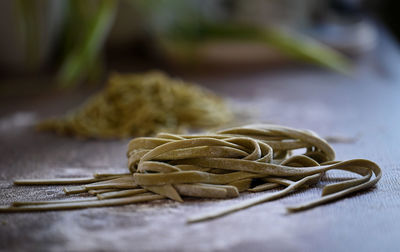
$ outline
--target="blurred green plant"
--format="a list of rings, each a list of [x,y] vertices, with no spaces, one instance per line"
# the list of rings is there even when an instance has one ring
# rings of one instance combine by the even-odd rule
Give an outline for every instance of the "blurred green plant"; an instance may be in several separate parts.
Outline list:
[[[26,64],[28,69],[32,71],[38,66],[39,62],[39,32],[38,15],[40,15],[40,9],[35,1],[23,0],[16,0],[16,5],[18,10],[17,14],[20,21],[19,23],[19,27],[25,40],[27,41],[25,50],[26,54]]]
[[[56,78],[60,87],[72,87],[85,80],[93,80],[97,79],[102,71],[103,65],[101,58],[101,50],[110,29],[113,23],[118,1],[116,0],[67,0],[59,3],[63,5],[63,24],[59,40],[61,49],[60,58],[60,66]],[[42,13],[40,4],[46,4],[45,0],[39,2],[32,0],[17,0],[18,13],[22,34],[26,41],[26,57],[27,65],[30,70],[38,69],[40,48],[40,28],[39,17]]]
[[[136,8],[140,9],[142,15],[137,18],[142,18],[149,23],[151,35],[161,42],[175,43],[181,45],[189,51],[196,45],[207,40],[241,40],[261,42],[273,47],[287,55],[300,60],[318,64],[341,73],[349,73],[351,66],[350,61],[340,53],[307,36],[296,33],[273,28],[234,24],[234,22],[224,22],[209,15],[209,11],[201,12],[202,1],[162,0],[128,0]],[[64,2],[65,20],[60,41],[62,45],[61,62],[57,75],[57,80],[61,87],[72,87],[86,80],[95,80],[102,72],[104,67],[101,57],[101,51],[113,23],[119,0],[70,0]],[[27,46],[28,62],[33,67],[37,57],[38,38],[37,9],[31,0],[18,0],[22,29],[28,42]]]
[[[64,87],[69,86],[73,86],[87,78],[96,78],[102,70],[101,50],[113,22],[117,4],[117,0],[104,0],[94,1],[68,0],[67,21],[64,28],[65,35],[64,36],[65,40],[63,60],[58,75],[59,84]]]
[[[215,40],[223,41],[226,40],[236,40],[257,42],[261,42],[274,48],[286,55],[295,59],[320,65],[344,74],[349,74],[352,66],[349,60],[344,55],[312,38],[292,31],[279,30],[271,27],[259,27],[239,24],[217,23],[210,23],[205,22],[194,25],[179,25],[179,28],[173,29],[166,38],[174,43],[179,43],[181,47],[191,51],[197,45],[206,41]]]

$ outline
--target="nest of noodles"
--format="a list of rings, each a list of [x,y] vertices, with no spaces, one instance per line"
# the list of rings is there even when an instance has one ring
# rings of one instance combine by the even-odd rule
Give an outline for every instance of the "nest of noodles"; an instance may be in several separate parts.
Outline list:
[[[324,185],[321,197],[297,206],[288,207],[288,211],[300,211],[342,198],[353,193],[370,188],[378,182],[382,174],[381,169],[374,162],[363,159],[356,159],[345,161],[334,161],[335,153],[331,146],[324,140],[311,131],[301,130],[275,125],[250,125],[242,127],[228,129],[204,135],[181,135],[166,133],[160,133],[154,137],[141,137],[133,139],[128,146],[128,163],[130,173],[96,174],[91,178],[72,179],[18,180],[13,183],[20,185],[61,184],[83,184],[65,188],[66,194],[87,193],[97,196],[76,200],[39,202],[15,202],[9,207],[1,207],[0,212],[57,210],[120,205],[149,201],[167,198],[182,202],[184,197],[217,198],[227,198],[238,197],[241,192],[258,192],[283,187],[283,189],[241,201],[237,204],[189,219],[190,223],[214,218],[264,202],[284,197],[299,189],[318,185],[325,172],[332,170],[340,170],[359,175],[358,177]],[[303,151],[303,154],[292,154],[294,150]]]
[[[112,74],[103,90],[89,98],[82,106],[72,111],[63,117],[44,120],[37,125],[37,130],[52,131],[62,135],[76,136],[82,138],[123,138],[135,136],[147,136],[162,131],[174,133],[181,132],[185,129],[193,129],[213,127],[224,124],[232,119],[232,113],[222,98],[205,89],[193,84],[186,83],[178,79],[173,79],[160,72],[150,72],[142,74]]]

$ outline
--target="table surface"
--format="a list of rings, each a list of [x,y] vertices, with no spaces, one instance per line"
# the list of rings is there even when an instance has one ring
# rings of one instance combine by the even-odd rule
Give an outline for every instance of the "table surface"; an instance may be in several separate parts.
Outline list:
[[[243,194],[238,198],[226,200],[200,200],[190,199],[183,203],[161,200],[156,202],[116,207],[98,208],[70,211],[6,214],[0,214],[0,250],[36,250],[41,251],[74,250],[203,251],[396,251],[400,250],[400,171],[399,152],[400,134],[398,129],[400,121],[400,57],[392,43],[382,41],[376,52],[359,61],[353,76],[344,76],[314,68],[296,68],[276,69],[262,72],[242,73],[215,76],[199,75],[189,75],[183,77],[201,84],[230,99],[236,110],[246,113],[249,120],[287,125],[292,127],[311,129],[323,136],[346,137],[354,140],[349,142],[333,143],[338,160],[364,158],[372,160],[379,164],[383,171],[383,177],[376,187],[336,202],[295,214],[288,214],[284,207],[320,197],[320,187],[295,193],[285,198],[263,204],[211,221],[189,225],[184,222],[187,217],[222,206],[236,203],[264,193]],[[44,178],[78,176],[87,176],[96,171],[124,170],[126,166],[125,150],[128,140],[101,141],[92,140],[86,141],[57,136],[49,133],[39,133],[32,130],[32,123],[45,117],[62,113],[84,100],[86,93],[43,93],[39,94],[9,95],[0,100],[0,205],[16,200],[43,199],[64,199],[62,187],[14,187],[11,180],[18,178]]]

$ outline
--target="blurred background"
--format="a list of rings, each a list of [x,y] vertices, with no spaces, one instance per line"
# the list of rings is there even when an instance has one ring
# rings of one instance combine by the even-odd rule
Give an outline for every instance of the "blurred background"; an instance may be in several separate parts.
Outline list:
[[[72,88],[88,84],[100,85],[110,71],[135,72],[151,69],[161,69],[168,72],[181,73],[197,72],[222,73],[273,69],[304,65],[309,66],[313,65],[343,74],[349,74],[360,59],[374,51],[379,43],[379,29],[386,29],[397,38],[400,33],[396,11],[399,4],[393,0],[323,0],[253,0],[249,1],[239,0],[90,0],[86,1],[40,0],[5,0],[0,2],[0,77],[3,83],[13,83],[13,85],[1,85],[0,92],[19,92],[17,79],[46,78],[40,84],[52,88]]]

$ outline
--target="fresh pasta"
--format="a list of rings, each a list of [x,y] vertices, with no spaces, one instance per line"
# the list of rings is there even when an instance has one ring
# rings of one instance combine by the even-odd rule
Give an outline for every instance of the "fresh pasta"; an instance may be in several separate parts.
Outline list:
[[[262,203],[284,197],[298,189],[317,185],[326,172],[333,170],[347,171],[359,175],[355,178],[323,186],[321,198],[294,206],[287,207],[288,211],[301,211],[345,197],[355,192],[367,189],[375,185],[382,176],[381,168],[371,160],[357,159],[345,161],[335,161],[335,152],[327,142],[312,131],[295,129],[276,125],[259,124],[233,128],[202,135],[182,135],[167,133],[160,133],[153,137],[139,137],[130,141],[127,152],[129,172],[116,174],[95,174],[92,178],[36,180],[15,180],[15,185],[78,184],[64,189],[67,194],[87,192],[93,196],[80,200],[14,202],[12,206],[0,208],[0,212],[57,210],[120,205],[157,200],[166,198],[180,202],[186,197],[215,198],[221,199],[237,197],[244,192],[257,192],[275,190],[239,203],[189,218],[187,222],[198,222],[218,217]]]
[[[195,85],[187,83],[177,79],[173,79],[160,72],[151,72],[142,74],[114,74],[110,77],[104,90],[90,97],[82,106],[63,117],[44,120],[37,125],[38,130],[55,132],[62,135],[75,136],[81,138],[121,138],[151,135],[161,131],[179,132],[187,128],[204,128],[222,125],[232,119],[232,114],[224,100],[210,91]]]

